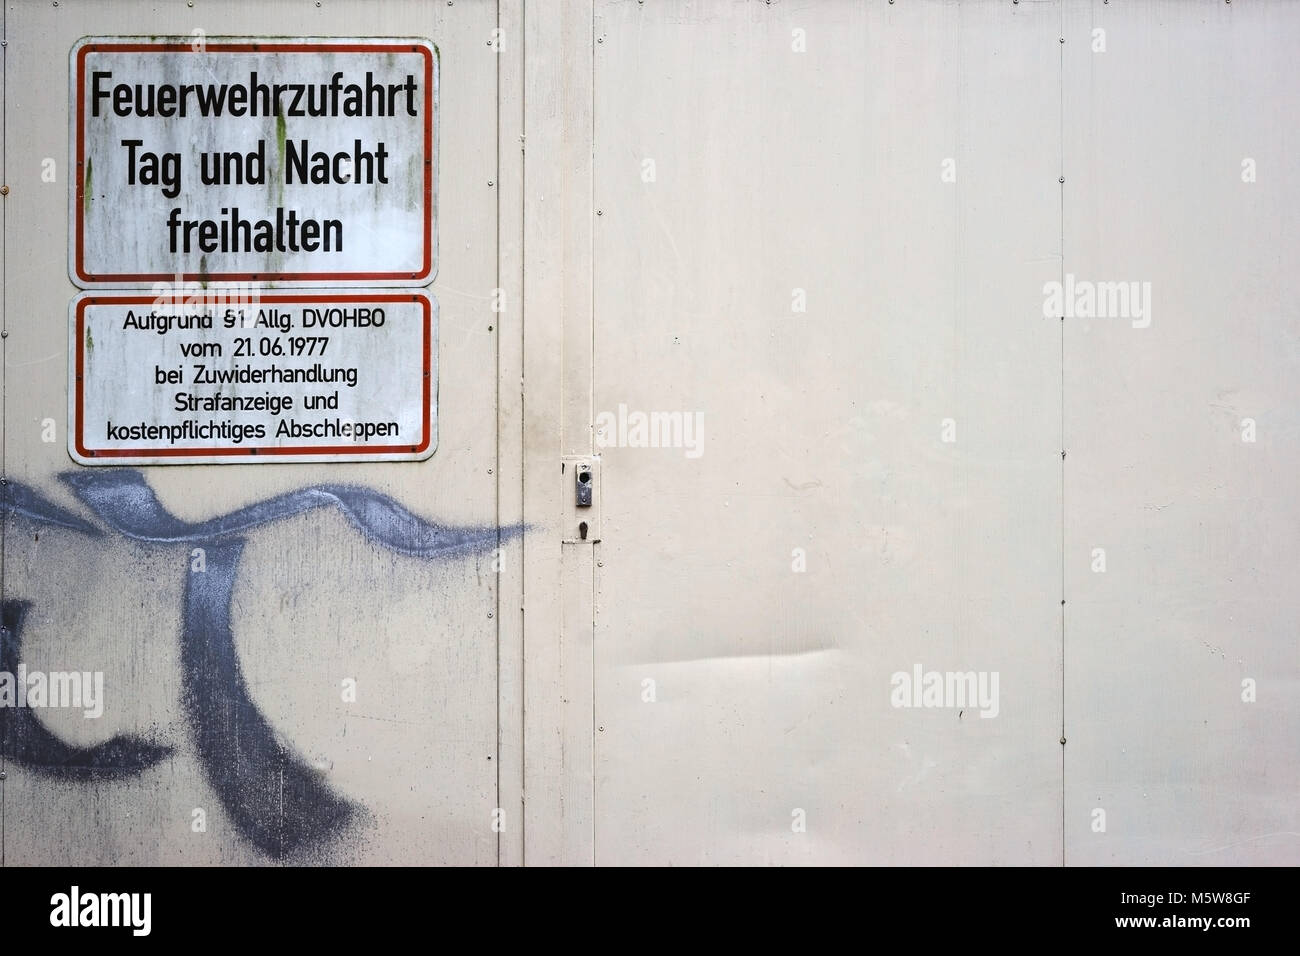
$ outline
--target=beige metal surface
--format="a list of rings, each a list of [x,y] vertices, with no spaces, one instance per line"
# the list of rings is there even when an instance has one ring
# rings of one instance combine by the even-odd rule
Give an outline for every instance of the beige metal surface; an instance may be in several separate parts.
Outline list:
[[[21,521],[6,523],[3,597],[33,602],[21,637],[30,665],[105,671],[106,712],[97,722],[61,711],[42,715],[55,732],[86,746],[122,733],[153,735],[175,755],[140,773],[93,781],[51,779],[9,760],[4,788],[4,856],[7,863],[263,862],[276,859],[488,864],[498,859],[492,812],[498,805],[497,576],[490,551],[433,560],[396,554],[367,540],[336,508],[326,507],[250,531],[236,579],[231,617],[240,663],[251,696],[280,741],[318,772],[319,781],[358,808],[349,824],[306,835],[297,853],[284,852],[304,818],[295,818],[289,791],[283,820],[258,820],[279,842],[270,854],[242,834],[201,768],[183,697],[180,631],[190,547],[131,544],[114,532],[97,539]],[[497,349],[492,290],[498,287],[496,137],[498,54],[487,44],[498,21],[495,4],[361,3],[78,3],[6,3],[6,126],[4,455],[6,476],[89,518],[57,476],[75,467],[66,453],[66,313],[74,290],[67,277],[67,56],[79,36],[116,34],[379,35],[428,37],[458,81],[440,98],[439,269],[431,290],[441,305],[440,447],[428,462],[400,464],[217,466],[146,468],[147,481],[167,509],[186,520],[206,520],[284,492],[342,482],[373,488],[425,519],[456,526],[497,522]],[[227,735],[237,733],[236,719],[210,712],[204,718]],[[237,786],[253,787],[256,768],[229,767]],[[57,165],[57,182],[41,182],[46,157]],[[206,811],[206,833],[193,833],[194,809]],[[42,441],[44,420],[57,422],[57,441]],[[520,560],[517,539],[506,546],[505,567]],[[345,678],[356,681],[356,702],[343,700]]]
[[[1051,863],[1059,860],[1059,327],[1039,318],[1040,287],[1057,269],[1059,198],[1054,147],[1057,92],[1052,82],[1057,60],[1054,12],[1042,4],[1013,16],[997,5],[674,5],[675,15],[615,2],[599,6],[596,81],[596,409],[702,413],[702,450],[609,447],[603,451],[605,507],[597,622],[597,861],[678,863],[945,862]],[[920,663],[927,670],[1000,672],[1001,713],[983,720],[971,709],[894,709],[889,678]],[[956,158],[956,183],[942,181],[943,160]],[[955,442],[943,442],[945,418],[955,419]],[[643,182],[644,160],[654,160],[656,181]]]
[[[1300,429],[1300,318],[1290,289],[1300,251],[1294,212],[1300,205],[1292,122],[1300,101],[1293,51],[1300,40],[1300,7],[1285,3],[1162,3],[1070,5],[1065,19],[1068,36],[1083,40],[1104,29],[1106,52],[1092,53],[1092,43],[1067,44],[1065,78],[1065,262],[1079,279],[1151,282],[1149,327],[1108,318],[1066,324],[1065,430],[1069,453],[1066,488],[1067,676],[1066,859],[1082,865],[1294,865],[1300,857],[1297,799],[1300,783],[1297,635],[1300,510],[1295,495]],[[1106,572],[1093,571],[1097,548],[1105,548]],[[1255,702],[1243,700],[1245,680],[1255,681]],[[1093,829],[1098,808],[1106,811],[1104,834]]]

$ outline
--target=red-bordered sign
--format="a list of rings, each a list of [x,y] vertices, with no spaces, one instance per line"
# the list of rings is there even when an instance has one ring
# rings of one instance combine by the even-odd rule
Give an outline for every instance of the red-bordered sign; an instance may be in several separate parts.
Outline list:
[[[156,308],[160,300],[148,295],[88,292],[74,299],[70,332],[73,338],[70,368],[74,386],[70,393],[70,453],[83,464],[236,462],[247,463],[270,460],[333,461],[420,460],[432,455],[436,441],[435,395],[437,373],[435,348],[436,300],[424,292],[342,292],[318,294],[288,292],[261,296],[254,308],[282,305],[333,305],[419,304],[421,319],[420,437],[417,443],[379,445],[358,442],[332,445],[217,445],[198,447],[153,446],[107,447],[88,442],[84,433],[88,337],[86,333],[86,309],[96,306],[136,306]],[[130,388],[132,384],[122,381],[121,388]],[[127,334],[154,336],[152,332]],[[176,388],[189,388],[179,382]],[[104,333],[101,329],[101,352]],[[144,360],[152,364],[153,356]]]
[[[422,253],[418,269],[349,271],[329,269],[286,271],[202,271],[190,268],[183,273],[183,280],[209,282],[249,282],[305,286],[352,285],[424,285],[433,280],[436,270],[437,122],[436,118],[438,73],[437,49],[430,41],[418,39],[350,40],[312,39],[235,42],[224,38],[200,42],[173,38],[154,41],[145,39],[85,38],[73,47],[72,74],[73,87],[72,136],[75,167],[74,186],[70,196],[70,217],[74,225],[70,254],[70,269],[74,283],[84,288],[107,288],[175,281],[177,273],[160,271],[114,272],[89,272],[86,263],[86,122],[87,58],[96,53],[140,56],[152,53],[180,54],[200,61],[232,53],[320,55],[324,53],[351,54],[379,57],[390,54],[418,55],[422,61],[423,145],[422,228]]]

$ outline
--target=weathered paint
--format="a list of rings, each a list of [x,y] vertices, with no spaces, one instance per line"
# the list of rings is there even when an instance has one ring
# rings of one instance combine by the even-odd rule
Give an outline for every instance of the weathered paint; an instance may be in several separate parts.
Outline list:
[[[328,462],[428,459],[437,448],[438,302],[422,290],[342,290],[325,292],[262,294],[249,288],[204,292],[192,282],[161,296],[137,293],[82,293],[69,304],[68,445],[70,455],[79,465],[265,463],[281,460]],[[92,326],[101,330],[96,353]]]
[[[448,528],[420,519],[389,498],[360,487],[340,485],[306,488],[200,522],[182,522],[164,510],[141,473],[125,470],[105,472],[70,472],[60,476],[112,531],[151,545],[190,545],[201,549],[202,567],[196,571],[188,548],[181,553],[184,590],[181,634],[183,679],[182,698],[192,740],[207,779],[242,836],[267,856],[281,859],[334,836],[362,809],[331,790],[276,733],[250,697],[236,651],[230,613],[247,531],[323,507],[336,506],[369,542],[397,553],[425,559],[461,557],[502,545],[522,532],[522,527]],[[0,740],[5,758],[42,774],[88,780],[138,773],[172,755],[173,748],[122,734],[94,747],[72,747],[48,731],[29,708],[0,708]],[[102,532],[17,482],[4,485],[4,514],[97,536]],[[21,630],[30,602],[5,601],[0,671],[15,673],[21,661]]]
[[[214,282],[258,281],[265,285],[426,285],[436,273],[437,57],[432,43],[422,38],[247,37],[112,35],[80,38],[70,52],[70,168],[87,170],[69,191],[71,277],[82,288],[145,287],[177,275]]]
[[[492,829],[500,745],[496,663],[500,602],[518,608],[518,592],[502,598],[494,561],[518,575],[522,518],[498,520],[498,458],[494,441],[499,343],[490,292],[497,283],[497,198],[486,185],[497,149],[493,125],[498,55],[484,45],[497,17],[489,4],[306,7],[296,3],[108,7],[69,0],[59,5],[4,6],[7,184],[4,248],[4,460],[11,505],[3,533],[3,597],[30,605],[24,617],[12,604],[13,638],[30,667],[59,664],[104,672],[106,707],[98,722],[53,709],[15,716],[5,732],[2,831],[5,863],[259,863],[306,858],[375,863],[495,863],[501,836]],[[432,288],[451,331],[437,343],[439,407],[454,406],[454,421],[438,423],[439,450],[425,462],[176,467],[141,473],[102,468],[110,483],[71,485],[58,480],[70,467],[65,429],[68,376],[49,354],[72,351],[67,331],[48,324],[77,294],[67,275],[71,178],[66,66],[73,45],[83,36],[189,36],[198,28],[208,35],[425,37],[457,62],[457,88],[439,99],[438,154],[441,212],[457,220],[455,245],[441,250]],[[124,739],[171,749],[166,759],[137,759],[130,772],[81,778],[37,769]],[[39,524],[22,515],[26,490],[38,490],[50,505]],[[15,726],[24,742],[43,728],[41,757],[24,743],[29,764],[12,759]],[[189,572],[191,550],[209,550],[207,578]],[[240,719],[241,736],[216,740],[223,714]],[[215,279],[217,265],[194,257],[192,279]],[[103,352],[103,330],[96,325],[87,341],[87,361]],[[91,185],[96,208],[106,172],[94,162]],[[356,682],[356,702],[340,699],[343,679]],[[43,158],[54,160],[55,182],[41,181]],[[266,130],[268,166],[277,143],[273,121]],[[212,541],[145,540],[189,533]],[[42,437],[45,419],[54,419],[56,445]],[[289,118],[285,137],[308,136]]]

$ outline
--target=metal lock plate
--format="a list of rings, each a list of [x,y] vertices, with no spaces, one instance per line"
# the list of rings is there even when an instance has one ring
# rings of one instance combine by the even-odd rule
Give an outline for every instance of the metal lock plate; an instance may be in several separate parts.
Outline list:
[[[563,541],[569,542],[594,542],[600,540],[600,502],[599,487],[600,461],[599,456],[564,456],[561,467],[566,505],[566,517]]]

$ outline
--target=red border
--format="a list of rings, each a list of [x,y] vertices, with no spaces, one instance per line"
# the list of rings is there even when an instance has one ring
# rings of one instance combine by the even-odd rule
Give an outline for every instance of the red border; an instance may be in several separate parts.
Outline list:
[[[420,444],[376,446],[352,444],[340,446],[248,446],[205,448],[120,449],[89,449],[84,445],[82,430],[84,415],[84,313],[87,305],[153,305],[158,298],[147,295],[123,295],[107,291],[103,295],[89,294],[78,302],[76,315],[75,418],[73,425],[75,446],[79,454],[87,458],[148,458],[171,457],[184,458],[204,456],[259,457],[305,455],[330,455],[369,456],[385,454],[417,455],[427,450],[431,441],[431,299],[424,293],[403,293],[360,295],[346,292],[316,295],[266,295],[259,298],[259,303],[370,302],[421,302],[423,314],[423,424]]]
[[[356,280],[379,281],[415,281],[428,279],[432,266],[433,138],[433,52],[428,46],[407,44],[281,44],[277,43],[207,44],[204,53],[195,53],[187,43],[133,44],[88,44],[78,50],[77,65],[76,207],[75,267],[78,279],[88,282],[147,282],[173,280],[173,274],[114,274],[92,275],[84,271],[84,180],[85,118],[85,58],[93,52],[135,53],[152,52],[185,52],[199,54],[229,52],[262,52],[315,53],[324,50],[347,53],[421,53],[425,61],[425,109],[424,150],[425,154],[423,256],[421,272],[414,274],[403,272],[370,273],[358,272],[231,273],[185,274],[184,279],[215,281],[307,281],[336,282]]]

